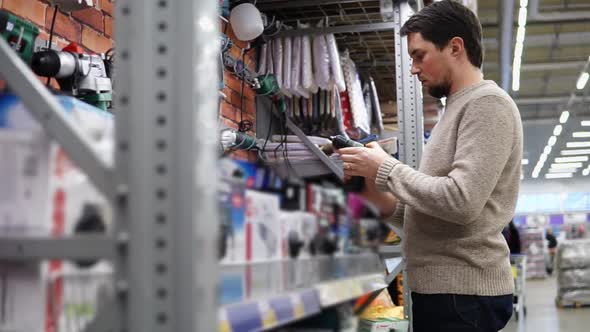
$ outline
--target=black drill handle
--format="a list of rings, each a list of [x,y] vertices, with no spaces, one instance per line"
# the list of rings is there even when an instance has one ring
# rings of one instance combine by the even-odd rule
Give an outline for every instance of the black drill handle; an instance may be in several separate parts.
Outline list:
[[[363,147],[364,145],[360,143],[347,138],[341,135],[331,137],[334,148],[339,149],[349,147]],[[348,181],[344,183],[343,187],[345,191],[350,192],[360,192],[364,189],[365,179],[359,176],[354,176]]]

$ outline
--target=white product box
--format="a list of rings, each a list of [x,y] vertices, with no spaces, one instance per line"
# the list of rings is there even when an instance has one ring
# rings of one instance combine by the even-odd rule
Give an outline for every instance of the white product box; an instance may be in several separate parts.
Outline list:
[[[279,199],[277,195],[247,190],[245,195],[246,199],[246,261],[260,261],[277,260],[281,258],[281,227],[279,209],[280,208]]]

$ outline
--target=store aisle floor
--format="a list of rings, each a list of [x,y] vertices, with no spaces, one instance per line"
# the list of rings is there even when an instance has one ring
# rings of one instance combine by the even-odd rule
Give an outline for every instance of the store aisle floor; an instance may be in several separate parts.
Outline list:
[[[590,308],[560,309],[556,307],[554,302],[556,294],[557,282],[555,277],[551,277],[543,280],[528,280],[526,286],[526,301],[527,313],[524,331],[518,331],[518,324],[513,317],[503,332],[583,332],[590,331]]]

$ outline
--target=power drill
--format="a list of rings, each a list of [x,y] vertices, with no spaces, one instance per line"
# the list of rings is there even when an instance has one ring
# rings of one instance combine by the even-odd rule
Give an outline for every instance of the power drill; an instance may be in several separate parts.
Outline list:
[[[9,44],[20,56],[27,64],[30,64],[34,49],[35,40],[39,33],[39,29],[34,25],[19,18],[6,11],[0,10],[0,36],[6,40]]]
[[[73,96],[106,111],[112,99],[111,64],[110,59],[104,59],[100,56],[95,54],[85,54],[77,44],[72,43],[61,51],[47,50],[34,53],[31,62],[31,69],[39,76],[56,78],[62,91],[69,93]]]
[[[364,147],[364,145],[360,143],[347,138],[341,135],[331,136],[332,144],[334,148],[339,149],[349,147]],[[357,176],[353,176],[348,182],[344,183],[343,187],[345,191],[352,192],[361,192],[364,187],[365,181],[364,177]]]

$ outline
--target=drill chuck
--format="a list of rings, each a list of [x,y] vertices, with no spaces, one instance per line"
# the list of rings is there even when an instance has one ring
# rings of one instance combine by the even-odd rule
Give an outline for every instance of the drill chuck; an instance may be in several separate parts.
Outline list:
[[[31,68],[37,75],[45,77],[65,78],[73,75],[76,71],[77,61],[74,54],[67,52],[58,52],[50,50],[33,53]]]

